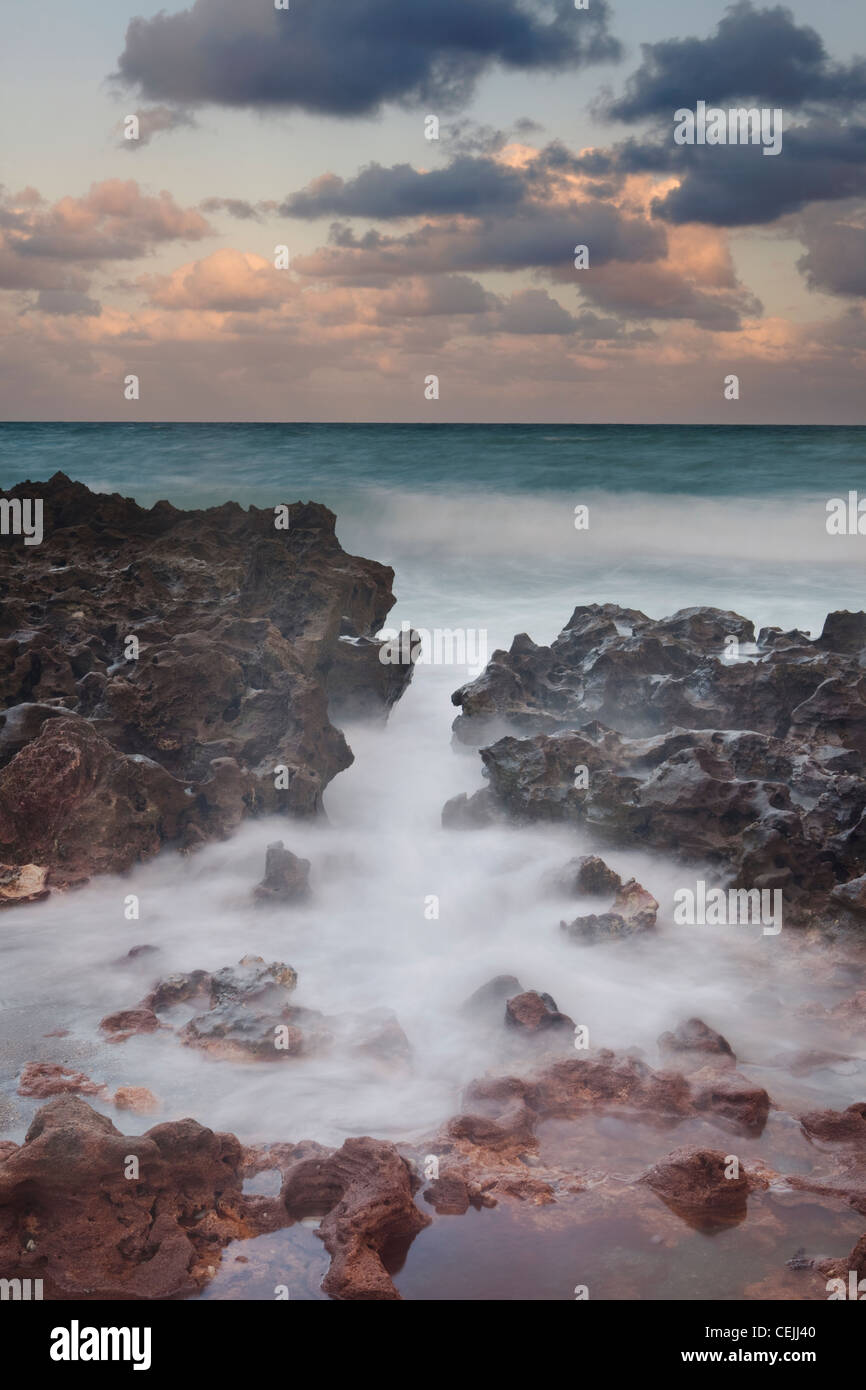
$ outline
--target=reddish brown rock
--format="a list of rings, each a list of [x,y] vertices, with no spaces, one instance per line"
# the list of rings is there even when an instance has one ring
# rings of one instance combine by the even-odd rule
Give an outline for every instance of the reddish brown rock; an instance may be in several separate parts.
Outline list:
[[[616,893],[622,886],[622,878],[597,855],[584,855],[572,859],[555,875],[551,886],[560,892],[572,895],[603,896]]]
[[[232,505],[185,513],[162,501],[149,510],[116,495],[96,494],[59,473],[46,482],[19,484],[10,495],[37,488],[44,507],[45,542],[20,562],[19,547],[0,545],[0,840],[0,859],[11,865],[41,865],[61,887],[98,872],[123,871],[171,843],[187,850],[231,832],[248,814],[317,815],[328,782],[353,760],[344,738],[328,717],[344,698],[353,711],[383,716],[411,679],[412,665],[383,666],[376,635],[393,603],[391,569],[342,552],[331,511],[311,503],[288,506],[288,528],[276,530],[274,510]]]
[[[421,1229],[430,1224],[430,1219],[419,1210],[413,1199],[419,1184],[405,1161],[391,1144],[364,1137],[347,1140],[342,1147],[325,1159],[313,1158],[298,1163],[288,1173],[281,1196],[289,1214],[297,1219],[305,1215],[325,1213],[318,1232],[331,1256],[331,1265],[321,1287],[337,1300],[396,1300],[400,1297],[382,1261],[383,1252],[401,1242],[407,1245]]]
[[[27,1064],[22,1071],[18,1087],[18,1093],[23,1096],[43,1099],[54,1096],[65,1095],[99,1095],[106,1092],[107,1088],[104,1083],[96,1083],[82,1073],[69,1070],[57,1064],[32,1062]]]
[[[119,1110],[128,1110],[138,1114],[148,1114],[157,1112],[160,1108],[160,1102],[148,1088],[133,1086],[118,1087],[113,1097],[113,1103]]]
[[[632,878],[618,889],[609,913],[589,914],[575,919],[570,923],[560,922],[560,929],[572,939],[584,943],[628,937],[651,930],[655,927],[659,905],[652,895]]]
[[[121,1010],[105,1017],[100,1022],[99,1028],[110,1035],[107,1041],[114,1042],[121,1042],[137,1034],[157,1031],[161,1027],[159,1019],[151,1009],[144,1007],[136,1007],[131,1009]]]
[[[678,1025],[675,1031],[662,1034],[658,1040],[658,1046],[663,1056],[686,1069],[696,1069],[711,1064],[718,1066],[733,1066],[736,1060],[733,1050],[725,1038],[698,1018],[691,1018]]]
[[[62,1097],[40,1108],[23,1143],[0,1164],[0,1265],[25,1277],[43,1278],[52,1298],[150,1299],[187,1296],[197,1291],[208,1276],[203,1270],[219,1263],[220,1248],[230,1240],[254,1233],[241,1193],[241,1146],[233,1136],[217,1134],[189,1119],[157,1126],[140,1136],[123,1136],[109,1120],[75,1097]],[[133,1157],[138,1162],[138,1177],[128,1178]]]
[[[551,996],[533,991],[528,991],[508,999],[505,1008],[505,1020],[508,1025],[523,1032],[533,1034],[554,1029],[574,1032],[574,1021],[559,1011]]]
[[[828,1110],[817,1112],[810,1112],[800,1117],[800,1122],[808,1137],[824,1142],[833,1143],[854,1144],[866,1149],[866,1102],[852,1105],[842,1112]]]
[[[709,1112],[715,1117],[724,1120],[736,1129],[749,1134],[760,1134],[765,1127],[770,1108],[770,1098],[766,1091],[736,1071],[720,1071],[714,1067],[707,1067],[696,1073],[690,1078],[694,1086],[694,1105],[698,1111]]]
[[[644,1173],[639,1180],[648,1186],[674,1211],[690,1224],[705,1231],[741,1222],[745,1217],[750,1184],[748,1176],[738,1163],[731,1165],[730,1156],[719,1150],[681,1148],[672,1152],[668,1157]]]

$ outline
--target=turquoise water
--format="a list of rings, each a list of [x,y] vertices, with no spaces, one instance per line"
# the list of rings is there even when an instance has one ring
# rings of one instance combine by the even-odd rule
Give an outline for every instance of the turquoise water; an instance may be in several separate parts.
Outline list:
[[[866,428],[856,427],[338,425],[74,423],[66,424],[0,424],[0,482],[4,487],[25,478],[43,479],[59,469],[99,490],[117,490],[148,503],[165,497],[179,505],[226,500],[258,501],[270,496],[274,484],[314,489],[323,500],[336,504],[347,486],[432,491],[487,489],[508,493],[553,493],[577,486],[618,492],[681,493],[704,497],[756,496],[774,493],[845,490],[865,481]]]

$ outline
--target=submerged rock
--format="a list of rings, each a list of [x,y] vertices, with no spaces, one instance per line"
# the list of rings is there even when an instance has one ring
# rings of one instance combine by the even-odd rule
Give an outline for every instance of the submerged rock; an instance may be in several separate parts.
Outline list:
[[[61,1095],[101,1095],[107,1092],[106,1084],[94,1082],[83,1073],[73,1071],[57,1064],[30,1062],[23,1069],[19,1080],[18,1095],[43,1099]]]

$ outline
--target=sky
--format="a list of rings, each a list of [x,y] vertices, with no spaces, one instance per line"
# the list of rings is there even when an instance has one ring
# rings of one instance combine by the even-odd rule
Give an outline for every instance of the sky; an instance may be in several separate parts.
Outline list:
[[[138,0],[79,0],[75,7],[4,0],[0,74],[0,420],[225,420],[866,423],[866,6],[859,0],[773,5],[660,0],[478,0],[287,0],[197,0],[187,10]],[[757,144],[677,144],[675,111],[698,106],[782,111],[782,150],[771,157]]]

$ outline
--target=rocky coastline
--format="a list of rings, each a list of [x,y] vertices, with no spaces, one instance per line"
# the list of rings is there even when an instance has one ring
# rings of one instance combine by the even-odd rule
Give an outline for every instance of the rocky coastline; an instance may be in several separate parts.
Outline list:
[[[543,1239],[558,1219],[582,1225],[627,1220],[638,1237],[672,1252],[688,1232],[733,1231],[756,1208],[759,1240],[779,1235],[778,1205],[808,1199],[810,1210],[866,1219],[866,1101],[796,1112],[757,1079],[736,1040],[695,1015],[658,1037],[657,1056],[588,1045],[552,996],[503,973],[454,1006],[491,1033],[490,1064],[437,1129],[396,1142],[360,1134],[334,1147],[288,1132],[256,1145],[180,1117],[128,1135],[90,1101],[137,1114],[159,1113],[160,1101],[132,1075],[116,1090],[72,1067],[32,1059],[15,1077],[18,1095],[44,1100],[20,1145],[0,1136],[0,1273],[41,1280],[54,1299],[179,1299],[200,1296],[241,1243],[313,1220],[330,1262],[321,1290],[334,1300],[397,1300],[400,1260],[433,1223],[504,1204]],[[411,680],[412,666],[380,662],[377,634],[394,602],[391,569],[341,550],[332,512],[314,503],[288,505],[288,529],[277,529],[273,512],[231,504],[194,513],[97,494],[59,474],[6,495],[44,497],[45,543],[28,551],[0,544],[0,927],[49,895],[71,894],[90,878],[229,837],[247,817],[283,815],[286,829],[248,886],[257,913],[308,901],[311,863],[291,851],[291,825],[321,815],[324,788],[353,761],[340,720],[384,720]],[[456,694],[455,744],[480,758],[486,786],[445,805],[442,825],[454,836],[482,834],[493,825],[573,827],[594,839],[595,852],[576,856],[537,891],[573,899],[578,916],[549,926],[579,953],[649,942],[671,911],[651,881],[622,880],[603,856],[622,845],[659,851],[723,892],[782,893],[794,951],[815,952],[815,968],[847,989],[824,1022],[842,1052],[800,1057],[805,1072],[857,1055],[866,1015],[862,972],[866,951],[866,614],[830,613],[820,635],[762,629],[735,613],[692,607],[661,621],[608,603],[579,607],[550,648],[521,635]],[[363,1056],[386,1077],[412,1076],[413,1044],[393,1012],[334,1013],[295,1002],[299,973],[291,963],[248,953],[219,967],[167,975],[137,946],[145,993],[118,996],[98,1031],[119,1050],[139,1037],[255,1068],[293,1065],[307,1055]],[[740,1290],[743,1299],[826,1299],[829,1280],[866,1277],[866,1233],[846,1247],[795,1255]],[[613,1124],[643,1148],[639,1161],[612,1162],[606,1148]],[[272,1196],[247,1190],[264,1173],[279,1175]]]

